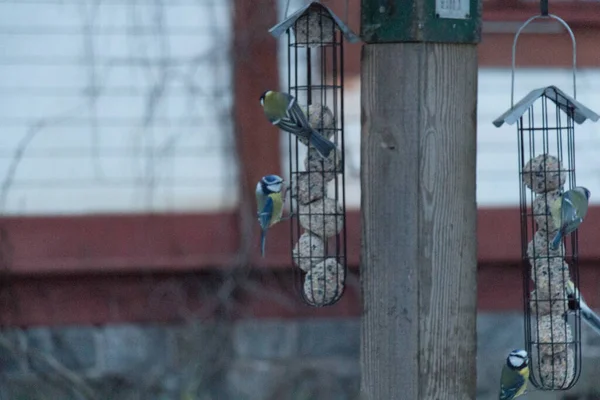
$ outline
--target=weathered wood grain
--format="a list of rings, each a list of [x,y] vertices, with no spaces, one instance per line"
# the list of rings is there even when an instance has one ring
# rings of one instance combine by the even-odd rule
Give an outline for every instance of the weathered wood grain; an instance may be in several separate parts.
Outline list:
[[[413,399],[449,400],[475,399],[476,381],[476,189],[476,126],[477,54],[475,45],[418,43],[364,45],[362,57],[362,150],[361,154],[362,222],[361,272],[363,295],[362,358],[362,395],[367,400]]]

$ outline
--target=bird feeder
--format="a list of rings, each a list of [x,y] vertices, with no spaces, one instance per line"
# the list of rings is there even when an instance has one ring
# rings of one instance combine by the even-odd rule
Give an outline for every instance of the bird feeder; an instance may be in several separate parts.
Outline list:
[[[512,69],[511,108],[492,123],[498,128],[505,123],[510,125],[517,124],[517,130],[522,260],[525,336],[525,346],[530,355],[531,383],[540,390],[565,390],[574,386],[581,374],[581,321],[579,309],[571,307],[565,286],[570,279],[579,287],[578,246],[578,231],[572,232],[556,250],[552,249],[551,242],[557,231],[550,212],[552,202],[559,198],[563,192],[576,186],[575,159],[575,124],[581,124],[587,120],[597,121],[599,116],[584,106],[576,100],[576,45],[574,36],[568,25],[559,17],[550,14],[531,17],[517,32],[513,44]],[[514,105],[514,80],[516,47],[519,35],[528,24],[538,18],[552,18],[561,23],[570,34],[573,45],[573,98],[555,86],[549,86],[534,90]]]
[[[358,37],[327,7],[317,2],[313,2],[303,7],[268,31],[278,39],[283,33],[287,34],[288,93],[294,96],[307,116],[311,126],[337,146],[327,158],[322,158],[306,139],[289,134],[289,165],[291,189],[291,212],[294,216],[291,223],[292,260],[298,272],[300,291],[306,303],[313,306],[324,306],[336,303],[343,293],[346,274],[346,246],[344,152],[344,106],[343,43],[345,39],[351,42],[358,42]],[[300,55],[304,56],[305,63],[300,63]]]

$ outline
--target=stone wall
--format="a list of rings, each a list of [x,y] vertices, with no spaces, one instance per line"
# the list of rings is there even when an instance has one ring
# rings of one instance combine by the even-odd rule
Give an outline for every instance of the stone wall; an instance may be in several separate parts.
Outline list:
[[[118,400],[283,400],[357,400],[360,383],[359,353],[360,341],[360,321],[356,319],[316,319],[312,320],[248,320],[230,324],[198,323],[186,325],[121,325],[94,327],[33,328],[26,330],[5,330],[0,340],[0,400],[75,400],[88,398]],[[522,320],[520,314],[483,314],[478,317],[478,400],[496,400],[500,369],[507,351],[522,344]],[[591,387],[600,388],[597,378],[600,368],[600,340],[584,326],[584,373],[576,388],[568,392],[530,392],[527,400],[583,400],[600,399],[600,390],[593,392]]]

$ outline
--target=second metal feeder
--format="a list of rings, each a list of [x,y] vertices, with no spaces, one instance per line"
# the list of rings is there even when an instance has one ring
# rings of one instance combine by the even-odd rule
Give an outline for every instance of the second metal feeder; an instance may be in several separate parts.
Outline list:
[[[531,17],[517,32],[513,46],[511,99],[511,108],[493,122],[497,126],[517,123],[517,135],[520,189],[521,239],[524,293],[525,334],[526,349],[530,355],[531,383],[541,390],[565,390],[574,386],[581,374],[581,316],[577,307],[572,307],[566,292],[567,283],[571,280],[577,287],[579,283],[578,250],[578,236],[576,230],[554,250],[550,244],[558,229],[551,213],[552,202],[559,201],[563,192],[576,186],[575,161],[575,124],[582,124],[585,120],[597,121],[599,116],[575,100],[576,90],[576,44],[574,36],[568,25],[560,18],[550,14]],[[552,18],[561,23],[571,35],[573,46],[573,98],[553,85],[534,90],[514,105],[514,92],[515,53],[519,34],[529,23],[538,18]],[[572,324],[567,321],[567,315],[573,315]]]

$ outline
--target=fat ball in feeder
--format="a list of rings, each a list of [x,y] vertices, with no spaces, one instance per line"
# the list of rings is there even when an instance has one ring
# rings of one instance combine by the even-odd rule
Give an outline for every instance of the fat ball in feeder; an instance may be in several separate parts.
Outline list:
[[[324,260],[326,256],[324,241],[320,237],[309,232],[304,232],[296,244],[293,250],[293,258],[294,262],[299,268],[305,272],[309,272],[311,268],[311,265],[315,265]]]
[[[337,301],[342,294],[344,289],[345,275],[345,270],[344,266],[338,263],[335,258],[327,258],[327,259],[311,267],[306,274],[303,287],[305,299],[311,304],[317,306],[323,306]]]
[[[341,207],[334,199],[328,198],[323,198],[304,205],[299,205],[299,218],[300,224],[304,229],[313,233],[322,238],[328,238],[333,236],[340,232],[344,225],[344,220]]]
[[[292,177],[291,196],[297,200],[302,206],[316,200],[321,199],[327,195],[327,188],[325,184],[323,175],[319,172],[299,172]]]
[[[556,249],[551,248],[552,237],[549,236],[549,232],[538,229],[534,235],[534,239],[529,242],[527,248],[527,256],[530,262],[533,266],[533,260],[546,259],[562,259],[565,253],[565,248],[563,243]]]
[[[535,321],[532,320],[532,332],[536,333],[537,339],[535,343],[539,350],[540,356],[544,357],[567,352],[568,346],[575,344],[571,326],[563,316],[549,314],[541,316]]]
[[[557,157],[546,154],[541,154],[528,162],[523,169],[522,176],[524,184],[535,193],[544,193],[562,188],[562,187],[566,181],[566,172],[561,166]]]

